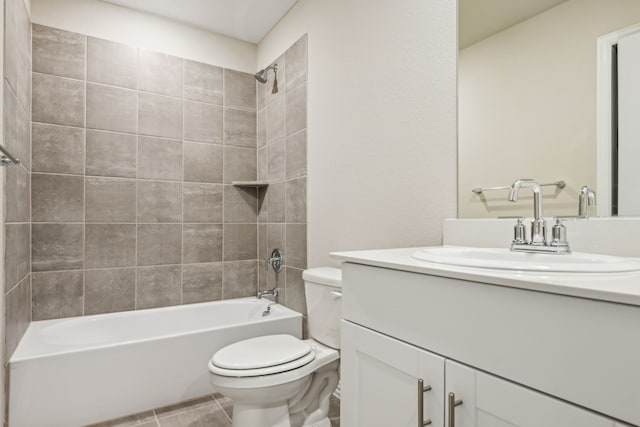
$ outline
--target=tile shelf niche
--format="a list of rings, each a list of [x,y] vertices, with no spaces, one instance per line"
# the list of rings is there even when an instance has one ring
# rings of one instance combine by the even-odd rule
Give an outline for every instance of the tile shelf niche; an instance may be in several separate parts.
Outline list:
[[[232,181],[232,185],[238,187],[248,187],[263,188],[269,186],[270,182],[268,181]]]

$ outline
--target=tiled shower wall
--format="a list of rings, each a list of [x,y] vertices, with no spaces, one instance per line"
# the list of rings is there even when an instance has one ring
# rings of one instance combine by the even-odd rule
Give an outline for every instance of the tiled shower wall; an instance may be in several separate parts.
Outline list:
[[[48,27],[33,24],[33,101],[32,252],[33,320],[157,307],[254,295],[257,287],[257,190],[234,188],[232,180],[256,180],[256,82],[252,75]]]
[[[30,137],[31,117],[31,26],[29,14],[23,0],[5,0],[4,42],[4,60],[3,99],[4,107],[3,144],[12,154],[21,160],[21,164],[2,167],[0,173],[4,174],[4,242],[5,256],[4,263],[5,327],[4,333],[5,345],[4,363],[6,363],[13,352],[31,320],[30,227],[30,215],[31,141]]]
[[[283,251],[285,266],[279,275],[270,270],[268,274],[262,266],[259,272],[259,284],[261,288],[278,286],[284,293],[284,300],[286,305],[307,315],[302,271],[306,268],[307,258],[306,193],[307,169],[307,36],[305,35],[290,47],[284,54],[274,61],[278,67],[277,75],[279,90],[275,95],[271,93],[274,77],[273,73],[269,71],[269,82],[258,85],[258,178],[270,182],[269,186],[260,190],[258,224],[259,255],[261,259],[267,258],[276,247]]]

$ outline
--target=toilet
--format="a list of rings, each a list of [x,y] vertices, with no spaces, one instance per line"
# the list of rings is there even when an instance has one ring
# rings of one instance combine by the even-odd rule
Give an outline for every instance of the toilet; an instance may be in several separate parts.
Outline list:
[[[210,381],[217,391],[233,400],[233,427],[331,427],[328,415],[330,397],[338,385],[339,375],[340,321],[342,316],[341,297],[341,269],[324,267],[305,270],[303,274],[306,296],[310,340],[302,340],[290,335],[270,335],[249,339],[232,344],[216,352],[208,363]]]

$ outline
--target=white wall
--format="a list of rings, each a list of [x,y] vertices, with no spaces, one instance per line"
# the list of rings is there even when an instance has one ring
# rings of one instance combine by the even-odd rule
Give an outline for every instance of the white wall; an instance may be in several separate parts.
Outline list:
[[[405,0],[398,2],[383,0],[300,0],[258,46],[258,64],[261,68],[276,58],[303,34],[308,33],[308,261],[310,267],[330,264],[329,251],[439,244],[441,240],[442,220],[456,216],[456,2],[449,0]]]
[[[97,0],[32,0],[32,22],[39,24],[54,27],[135,46],[227,68],[252,73],[256,72],[256,45],[194,28],[162,17],[143,13]]]
[[[532,200],[529,193],[516,204],[507,202],[507,191],[486,193],[486,202],[471,192],[474,187],[510,185],[516,178],[531,178],[547,182],[564,179],[569,185],[556,195],[552,188],[545,189],[545,215],[577,215],[578,190],[585,184],[596,189],[596,37],[640,21],[640,3],[636,0],[570,0],[533,18],[462,50],[459,59],[459,218],[532,215]]]

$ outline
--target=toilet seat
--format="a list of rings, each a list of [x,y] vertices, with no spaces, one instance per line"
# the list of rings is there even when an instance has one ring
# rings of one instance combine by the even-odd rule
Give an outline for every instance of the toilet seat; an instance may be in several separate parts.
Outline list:
[[[249,339],[232,344],[216,352],[209,363],[210,371],[218,375],[232,377],[252,377],[275,374],[293,370],[302,367],[315,359],[316,354],[309,342],[298,339],[290,335],[270,335]]]

